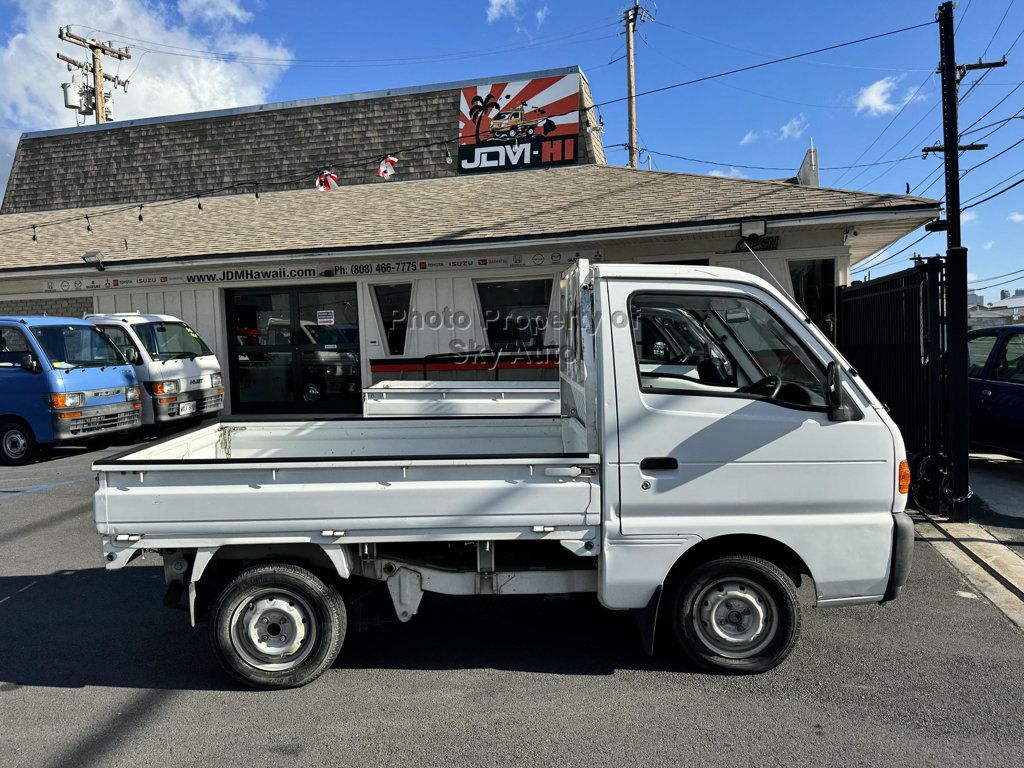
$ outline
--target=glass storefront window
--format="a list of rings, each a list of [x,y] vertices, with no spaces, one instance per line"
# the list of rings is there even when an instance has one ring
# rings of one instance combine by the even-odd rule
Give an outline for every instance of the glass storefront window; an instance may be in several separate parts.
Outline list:
[[[409,311],[412,291],[412,284],[400,284],[398,285],[374,285],[373,290],[386,340],[387,350],[390,355],[403,355],[404,353]]]
[[[549,279],[511,280],[478,283],[477,288],[484,319],[489,347],[493,352],[539,350],[543,348],[553,281]]]
[[[789,261],[788,266],[793,287],[793,298],[808,314],[811,319],[832,339],[835,334],[835,259],[807,259]]]

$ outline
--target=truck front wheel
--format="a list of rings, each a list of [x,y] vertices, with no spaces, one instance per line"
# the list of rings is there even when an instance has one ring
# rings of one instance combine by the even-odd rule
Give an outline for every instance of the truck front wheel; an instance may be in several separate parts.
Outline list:
[[[35,457],[38,447],[32,430],[24,424],[18,421],[0,423],[0,463],[10,465],[20,465],[29,463]]]
[[[772,669],[787,657],[795,644],[800,629],[800,610],[799,599],[792,580],[774,563],[752,555],[732,555],[718,558],[699,564],[685,577],[678,580],[668,596],[672,632],[679,647],[690,660],[705,670],[722,673],[759,673]]]
[[[210,625],[211,640],[215,655],[227,672],[245,684],[259,688],[289,688],[302,686],[312,681],[332,664],[338,655],[346,634],[347,614],[344,602],[338,591],[304,568],[288,564],[266,564],[245,569],[223,588],[214,605]]]

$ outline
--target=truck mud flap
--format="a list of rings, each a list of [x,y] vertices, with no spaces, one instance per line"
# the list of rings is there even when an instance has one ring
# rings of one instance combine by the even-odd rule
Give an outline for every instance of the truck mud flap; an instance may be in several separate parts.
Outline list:
[[[645,608],[634,611],[636,616],[645,652],[649,657],[654,656],[656,630],[658,622],[658,615],[663,589],[662,585],[658,585]]]

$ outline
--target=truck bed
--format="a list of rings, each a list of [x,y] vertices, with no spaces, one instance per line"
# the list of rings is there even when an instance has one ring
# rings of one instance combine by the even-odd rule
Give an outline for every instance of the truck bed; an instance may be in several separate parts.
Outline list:
[[[95,463],[100,485],[95,506],[97,530],[106,537],[138,537],[138,547],[203,546],[202,540],[242,543],[277,542],[359,542],[536,538],[573,539],[590,538],[599,522],[600,508],[596,470],[599,456],[566,450],[561,418],[457,419],[400,419],[313,421],[251,421],[218,423]]]
[[[501,415],[526,416],[559,416],[561,409],[559,382],[555,381],[454,381],[393,380],[379,382],[363,390],[364,416],[370,417],[481,416]]]

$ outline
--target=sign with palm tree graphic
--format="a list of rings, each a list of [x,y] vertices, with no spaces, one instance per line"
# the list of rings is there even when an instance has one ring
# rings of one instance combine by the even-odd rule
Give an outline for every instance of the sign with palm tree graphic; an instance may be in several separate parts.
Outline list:
[[[458,173],[474,173],[576,163],[579,132],[580,85],[578,73],[510,82],[500,82],[466,87],[461,90],[458,160]]]

